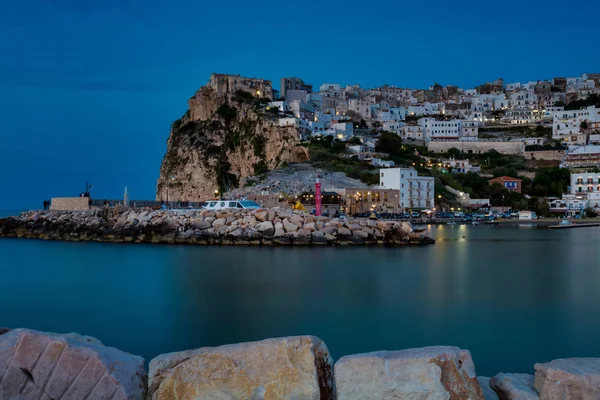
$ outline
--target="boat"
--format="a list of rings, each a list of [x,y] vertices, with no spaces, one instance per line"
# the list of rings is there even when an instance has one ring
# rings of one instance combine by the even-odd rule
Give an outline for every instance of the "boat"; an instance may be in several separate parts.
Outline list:
[[[474,226],[479,224],[480,223],[476,221],[472,221],[471,224],[472,225]]]
[[[212,210],[227,209],[225,208],[235,209],[255,209],[264,208],[259,204],[254,201],[242,199],[243,200],[213,200],[204,202],[200,205],[202,209]]]
[[[456,222],[452,221],[448,222],[447,221],[447,225],[456,225]]]
[[[576,228],[591,227],[595,227],[600,226],[600,223],[578,223],[576,224],[568,220],[561,220],[561,222],[557,225],[553,225],[548,227],[551,229],[565,229]]]

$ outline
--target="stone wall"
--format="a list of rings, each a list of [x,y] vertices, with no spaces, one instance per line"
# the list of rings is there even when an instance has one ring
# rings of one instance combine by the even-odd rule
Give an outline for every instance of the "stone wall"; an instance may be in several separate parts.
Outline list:
[[[199,245],[383,245],[421,245],[435,243],[432,239],[419,232],[415,232],[409,222],[379,221],[363,219],[343,219],[315,216],[301,211],[282,208],[248,210],[240,209],[170,211],[143,209],[138,210],[120,207],[73,212],[33,211],[24,213],[19,216],[0,219],[0,237],[9,237],[51,240],[150,243],[177,243]]]
[[[57,399],[178,400],[213,399],[246,400],[300,399],[313,400],[445,399],[454,400],[589,400],[600,398],[600,358],[570,358],[535,364],[531,370],[536,374],[516,373],[501,373],[491,378],[478,375],[470,351],[450,346],[437,346],[396,351],[383,351],[345,356],[334,363],[325,343],[315,336],[293,336],[212,347],[206,347],[159,355],[150,361],[148,374],[142,358],[104,345],[97,339],[73,333],[67,334],[46,333],[27,329],[0,331],[0,399]]]
[[[468,154],[481,154],[491,150],[495,150],[503,154],[509,154],[520,155],[524,154],[525,146],[523,142],[508,142],[486,141],[429,141],[427,145],[428,150],[435,153],[446,153],[451,148],[456,148]]]
[[[550,151],[527,151],[523,154],[527,160],[543,160],[562,161],[564,157],[564,151],[560,150],[552,150]]]
[[[89,204],[90,198],[86,197],[68,197],[66,198],[52,198],[51,201],[50,210],[59,211],[72,211],[89,210],[90,208]]]

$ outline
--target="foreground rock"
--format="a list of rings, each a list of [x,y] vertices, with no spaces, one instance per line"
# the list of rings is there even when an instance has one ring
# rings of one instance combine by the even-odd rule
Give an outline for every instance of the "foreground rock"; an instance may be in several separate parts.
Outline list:
[[[534,376],[529,374],[519,373],[510,374],[500,373],[490,379],[489,384],[495,391],[497,393],[500,400],[535,400],[539,399],[538,393],[536,391],[534,385]]]
[[[283,208],[248,210],[240,209],[172,211],[158,211],[133,209],[118,207],[73,212],[59,211],[33,211],[24,213],[19,216],[0,219],[0,237],[27,238],[50,240],[155,243],[246,245],[383,245],[387,246],[432,244],[433,240],[413,230],[409,223],[393,221],[373,221],[362,219],[338,219],[321,216],[317,217],[310,214]]]
[[[484,400],[483,394],[476,377],[475,368],[469,351],[453,347],[444,347],[440,346],[398,351],[385,351],[347,356],[340,359],[335,365],[336,388],[339,400],[396,399],[417,399],[440,400],[445,399],[468,400]]]
[[[143,399],[146,391],[146,375],[143,358],[106,346],[96,339],[72,333],[63,335],[16,328],[0,337],[0,399],[20,398],[25,399],[37,398],[66,399]]]
[[[546,363],[535,364],[535,386],[542,400],[593,400],[600,399],[600,358],[570,358],[568,359],[559,359]]]
[[[279,399],[334,400],[333,368],[332,361],[327,348],[321,340],[312,336],[298,336],[200,349],[158,356],[150,362],[150,381],[149,398],[154,400],[231,399]]]
[[[490,383],[490,378],[488,377],[478,376],[477,378],[483,394],[485,400],[499,400],[499,398],[496,392],[491,388]]]

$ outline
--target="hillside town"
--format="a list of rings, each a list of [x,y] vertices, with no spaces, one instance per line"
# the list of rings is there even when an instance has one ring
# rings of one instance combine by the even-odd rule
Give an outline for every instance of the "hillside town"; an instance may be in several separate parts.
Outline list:
[[[281,78],[280,91],[274,89],[271,81],[234,75],[213,74],[208,84],[218,92],[248,92],[267,101],[263,109],[273,117],[272,124],[296,128],[302,140],[311,147],[311,164],[324,171],[340,171],[364,183],[358,187],[336,187],[335,183],[324,180],[325,192],[344,200],[340,211],[355,213],[377,210],[391,212],[420,211],[497,210],[535,208],[543,215],[577,215],[600,205],[600,182],[597,170],[600,166],[600,74],[583,74],[578,77],[558,77],[546,80],[506,83],[501,78],[469,89],[436,84],[426,89],[409,89],[385,85],[374,88],[328,83],[316,87],[297,77]],[[310,196],[310,189],[285,191],[257,179],[255,187],[245,191],[261,202],[279,198]]]

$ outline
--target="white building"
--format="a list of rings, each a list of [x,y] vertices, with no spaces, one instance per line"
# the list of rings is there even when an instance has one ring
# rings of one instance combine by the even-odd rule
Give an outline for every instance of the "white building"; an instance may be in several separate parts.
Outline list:
[[[348,102],[348,110],[355,112],[360,115],[363,119],[367,120],[371,120],[372,115],[371,110],[372,102],[368,100],[354,99],[350,99]]]
[[[377,158],[373,158],[371,161],[371,165],[374,166],[379,167],[390,168],[395,166],[394,162],[390,160],[384,160]]]
[[[510,103],[511,107],[515,108],[519,107],[520,108],[537,108],[538,104],[538,100],[537,96],[533,91],[522,90],[510,94]]]
[[[585,172],[583,173],[571,173],[571,179],[570,192],[571,194],[590,193],[600,193],[600,173],[591,173]]]
[[[417,125],[406,125],[403,129],[403,138],[405,139],[420,140],[424,140],[424,131],[423,126]]]
[[[406,123],[401,121],[392,121],[388,122],[384,122],[383,125],[383,129],[384,131],[393,132],[399,135],[403,132],[403,128],[405,127]]]
[[[570,144],[586,145],[586,135],[581,135],[581,125],[583,121],[587,121],[588,126],[600,123],[600,108],[595,108],[595,106],[591,106],[578,110],[564,110],[551,112],[553,120],[553,139],[563,140]]]
[[[380,188],[391,189],[395,189],[400,191],[400,207],[406,209],[429,209],[434,207],[435,193],[433,177],[419,177],[417,171],[412,168],[389,168],[380,170]]]

